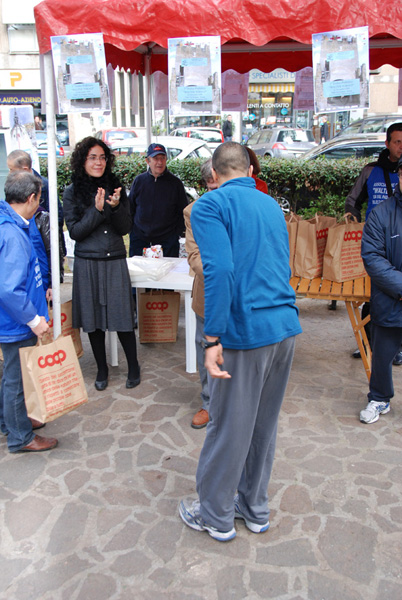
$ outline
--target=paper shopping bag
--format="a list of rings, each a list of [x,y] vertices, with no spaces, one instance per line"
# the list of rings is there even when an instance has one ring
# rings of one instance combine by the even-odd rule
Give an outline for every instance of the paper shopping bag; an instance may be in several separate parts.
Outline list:
[[[358,222],[354,216],[349,213],[343,217],[343,222],[328,230],[328,235],[323,264],[323,277],[336,282],[343,282],[367,276],[361,256],[361,242],[364,224]]]
[[[40,344],[33,347],[19,348],[25,400],[28,416],[43,423],[52,421],[64,414],[68,413],[88,401],[88,397],[81,370],[71,336],[61,336],[47,345]]]
[[[289,264],[291,271],[292,277],[294,273],[294,261],[296,246],[297,234],[298,228],[298,224],[301,219],[301,217],[292,212],[284,217],[285,218],[289,239]]]
[[[78,359],[84,354],[80,335],[80,330],[72,328],[72,300],[68,301],[68,302],[61,304],[61,333],[63,336],[67,336],[71,335]],[[53,341],[53,314],[51,309],[49,307],[49,329],[42,338],[42,344],[48,344]]]
[[[162,290],[141,293],[139,299],[138,315],[139,337],[141,343],[151,343],[156,342],[160,343],[167,342],[175,342],[177,338],[178,321],[180,302],[180,292],[175,292]]]
[[[309,279],[311,279],[322,276],[323,260],[327,239],[329,229],[336,224],[336,218],[317,215],[313,218],[308,220],[303,220],[299,221],[298,226],[295,252],[294,267],[295,275]]]

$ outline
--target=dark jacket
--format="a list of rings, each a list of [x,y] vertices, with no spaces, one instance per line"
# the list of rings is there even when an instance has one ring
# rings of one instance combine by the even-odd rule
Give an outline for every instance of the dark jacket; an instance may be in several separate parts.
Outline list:
[[[76,241],[75,248],[75,256],[88,259],[99,260],[108,260],[126,257],[126,250],[122,236],[126,235],[131,230],[132,222],[128,200],[124,188],[121,189],[120,201],[117,207],[113,208],[105,202],[103,212],[98,211],[95,207],[96,190],[92,194],[90,205],[81,203],[74,191],[74,184],[70,184],[64,192],[63,201],[65,222],[71,238]],[[109,197],[114,191],[106,189],[105,199]]]
[[[368,201],[368,207],[366,215],[366,220],[373,207],[392,195],[394,188],[398,181],[398,176],[396,172],[397,164],[389,160],[389,149],[384,149],[381,153],[377,161],[365,165],[346,199],[345,206],[345,212],[351,212],[361,223],[361,209],[364,202]],[[385,172],[389,175],[392,190],[388,190]]]
[[[184,233],[184,225],[183,210],[188,205],[184,186],[180,179],[166,169],[162,175],[156,178],[148,171],[137,176],[132,185],[129,196],[130,204],[133,217],[133,228],[132,233],[139,238],[152,239],[152,244],[176,234],[178,238]]]
[[[385,327],[402,327],[402,260],[402,195],[398,185],[393,196],[385,200],[372,210],[363,231],[361,252],[365,267],[371,279],[371,318],[375,324]]]
[[[222,131],[224,138],[229,137],[231,137],[233,132],[233,124],[231,121],[225,120],[222,127]]]

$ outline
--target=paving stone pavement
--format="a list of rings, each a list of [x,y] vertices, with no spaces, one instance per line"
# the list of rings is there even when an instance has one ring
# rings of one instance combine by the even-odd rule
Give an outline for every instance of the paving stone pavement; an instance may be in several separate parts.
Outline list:
[[[237,538],[224,544],[184,526],[176,510],[181,497],[195,494],[195,471],[206,430],[192,430],[190,420],[200,405],[198,375],[185,373],[184,319],[181,311],[177,344],[139,345],[143,383],[132,391],[125,388],[126,370],[121,347],[118,366],[110,369],[110,385],[103,393],[94,390],[95,367],[86,334],[82,335],[85,354],[80,362],[90,398],[87,405],[45,426],[45,434],[59,438],[59,446],[49,453],[9,455],[4,437],[0,441],[0,598],[10,600],[217,600],[237,599],[318,600],[400,600],[402,596],[402,402],[402,367],[394,367],[395,399],[391,412],[372,425],[361,425],[357,415],[366,402],[367,382],[362,363],[349,357],[356,345],[344,304],[328,312],[326,302],[304,299],[298,301],[304,334],[298,336],[294,363],[280,420],[276,459],[270,485],[271,529],[257,536],[246,529],[242,521],[236,521]],[[71,298],[71,284],[62,284],[62,299]]]

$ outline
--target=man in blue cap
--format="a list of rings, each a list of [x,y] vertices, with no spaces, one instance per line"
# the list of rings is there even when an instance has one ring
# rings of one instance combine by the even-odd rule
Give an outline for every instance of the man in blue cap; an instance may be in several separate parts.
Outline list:
[[[152,245],[161,244],[164,257],[179,257],[179,239],[184,231],[183,209],[188,205],[185,190],[182,181],[166,168],[167,157],[166,148],[161,144],[153,143],[148,147],[146,161],[149,169],[135,178],[131,188],[129,197],[133,218],[133,226],[130,236],[130,245],[129,252],[130,256],[143,255],[143,249]]]

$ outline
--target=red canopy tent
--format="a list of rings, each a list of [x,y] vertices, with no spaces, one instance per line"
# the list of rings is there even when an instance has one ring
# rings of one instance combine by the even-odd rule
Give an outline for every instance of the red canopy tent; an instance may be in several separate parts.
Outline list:
[[[402,67],[402,8],[399,0],[352,0],[278,0],[271,2],[263,0],[93,0],[86,2],[80,0],[45,0],[34,8],[39,46],[41,54],[50,51],[50,35],[103,32],[107,59],[112,65],[145,73],[145,56],[152,52],[151,71],[167,71],[167,50],[168,38],[208,35],[220,35],[222,43],[222,70],[233,69],[242,74],[256,67],[267,72],[279,67],[294,71],[311,65],[311,34],[368,25],[370,40],[370,67],[374,69],[384,64]]]
[[[58,243],[56,159],[53,140],[55,136],[52,62],[50,55],[50,36],[103,32],[107,62],[125,69],[136,70],[145,74],[145,88],[148,110],[150,106],[149,75],[155,71],[167,72],[167,47],[169,38],[221,35],[222,71],[232,69],[243,74],[255,67],[268,73],[279,66],[293,72],[312,64],[311,36],[315,33],[365,26],[369,27],[370,68],[377,68],[384,64],[402,67],[402,11],[400,0],[328,0],[239,0],[89,0],[43,0],[34,9],[40,53],[45,55],[46,106],[49,150],[48,163],[51,225],[52,263],[53,280],[57,282],[59,270],[57,247]],[[60,290],[57,284],[53,288],[54,332],[55,338],[61,332],[60,311]],[[150,110],[146,114],[146,123],[150,138]]]

